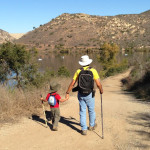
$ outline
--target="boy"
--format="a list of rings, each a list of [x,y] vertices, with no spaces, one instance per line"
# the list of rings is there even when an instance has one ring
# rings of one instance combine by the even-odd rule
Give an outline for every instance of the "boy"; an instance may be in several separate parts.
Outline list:
[[[53,131],[58,131],[58,123],[60,119],[60,112],[59,105],[59,101],[62,102],[66,101],[67,99],[68,101],[68,98],[64,99],[61,99],[60,95],[56,92],[60,89],[60,84],[55,83],[57,82],[52,82],[50,85],[50,93],[47,94],[46,98],[45,100],[42,96],[41,100],[45,102],[49,101],[47,102],[49,102],[50,98],[50,95],[53,100],[54,100],[55,97],[55,105],[53,105],[49,103],[50,104],[51,114],[52,119]]]

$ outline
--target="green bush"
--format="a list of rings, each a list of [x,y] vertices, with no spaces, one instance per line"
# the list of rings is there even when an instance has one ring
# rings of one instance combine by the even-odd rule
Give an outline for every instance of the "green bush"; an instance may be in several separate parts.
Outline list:
[[[15,80],[17,84],[16,86],[19,88],[20,88],[26,83],[32,83],[33,79],[34,78],[37,71],[37,65],[34,58],[36,58],[37,52],[35,48],[33,48],[27,51],[26,47],[22,45],[16,44],[10,43],[12,42],[8,42],[3,44],[2,44],[0,48],[0,82],[6,83],[7,84],[10,79],[11,81],[11,79]]]
[[[63,66],[59,68],[58,71],[58,76],[61,76],[70,77],[70,73],[68,69],[64,66]]]
[[[115,74],[123,72],[124,70],[128,68],[128,62],[126,59],[121,62],[122,63],[116,64],[105,64],[103,67],[103,69],[100,73],[100,77],[103,78],[115,75]]]
[[[101,46],[100,51],[100,62],[104,63],[111,62],[117,61],[116,60],[116,55],[118,54],[119,50],[119,46],[117,44],[113,43],[109,44],[110,43],[105,43]]]

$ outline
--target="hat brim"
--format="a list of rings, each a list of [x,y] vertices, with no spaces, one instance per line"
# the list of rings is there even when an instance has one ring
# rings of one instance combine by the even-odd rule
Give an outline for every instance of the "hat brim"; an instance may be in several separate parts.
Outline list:
[[[92,63],[92,61],[94,60],[90,59],[86,62],[83,62],[79,61],[79,64],[82,66],[86,66]]]
[[[51,94],[53,92],[57,92],[61,87],[60,83],[59,85],[58,83],[54,88],[49,90]]]

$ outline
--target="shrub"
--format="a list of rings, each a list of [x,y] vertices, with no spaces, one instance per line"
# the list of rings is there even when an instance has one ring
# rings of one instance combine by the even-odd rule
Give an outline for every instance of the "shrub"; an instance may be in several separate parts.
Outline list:
[[[25,47],[26,46],[11,43],[9,42],[2,44],[0,48],[0,82],[7,83],[11,79],[16,80],[17,86],[18,88],[22,87],[23,84],[28,83],[23,81],[26,81],[32,83],[33,80],[37,71],[37,65],[35,62],[36,55],[37,53],[36,49],[33,48],[27,51]]]
[[[68,54],[69,52],[69,50],[67,49],[62,49],[61,48],[60,53],[64,54]]]
[[[115,75],[115,74],[123,72],[124,70],[128,68],[128,62],[126,59],[121,62],[122,63],[116,64],[107,64],[103,66],[103,69],[100,73],[100,77],[103,78]]]
[[[126,90],[134,92],[134,93],[137,99],[138,98],[148,100],[150,99],[150,71],[149,71],[145,73],[144,76],[139,79],[135,81],[135,78],[134,81],[131,74],[134,72],[132,72],[128,78],[123,80],[126,80],[126,85],[125,83]]]
[[[70,77],[70,73],[68,69],[64,66],[63,66],[59,68],[58,71],[58,76],[61,76]]]
[[[0,100],[0,123],[5,122],[7,122],[17,120],[21,118],[19,117],[26,116],[30,116],[33,114],[37,114],[39,113],[39,109],[36,109],[41,107],[40,96],[40,90],[36,89],[32,89],[24,91],[20,91],[19,89],[11,90],[6,87],[2,87],[0,86],[1,97]]]
[[[119,49],[118,45],[114,44],[116,43],[108,44],[110,43],[105,43],[101,46],[100,51],[100,60],[102,63],[113,62],[116,60],[116,55],[119,51]]]

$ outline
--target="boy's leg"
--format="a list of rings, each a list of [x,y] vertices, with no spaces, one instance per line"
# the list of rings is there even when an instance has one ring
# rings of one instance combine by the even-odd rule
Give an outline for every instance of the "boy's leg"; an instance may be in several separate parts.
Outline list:
[[[60,109],[58,108],[53,108],[55,109],[55,113],[54,120],[53,127],[58,127],[58,123],[60,119]]]
[[[55,112],[54,108],[51,108],[51,114],[52,126],[54,123]]]

